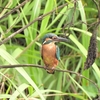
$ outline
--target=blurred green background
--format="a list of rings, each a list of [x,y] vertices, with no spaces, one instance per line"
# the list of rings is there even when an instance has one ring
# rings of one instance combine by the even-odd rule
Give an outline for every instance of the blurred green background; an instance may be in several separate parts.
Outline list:
[[[44,66],[41,56],[40,50],[41,46],[41,42],[44,35],[48,33],[54,33],[60,36],[64,36],[70,34],[69,38],[71,43],[57,43],[60,49],[61,60],[57,68],[65,70],[70,70],[74,72],[79,73],[88,78],[92,80],[100,87],[100,72],[99,68],[100,64],[100,36],[99,27],[97,32],[97,52],[98,56],[95,62],[91,68],[87,70],[84,70],[84,63],[86,59],[90,38],[93,32],[94,24],[98,18],[98,11],[93,1],[94,0],[30,0],[26,4],[4,18],[0,19],[0,36],[1,34],[0,41],[1,41],[9,36],[40,16],[49,12],[55,9],[54,12],[37,21],[21,32],[15,36],[6,43],[0,46],[0,65],[26,64],[33,64],[40,65]],[[96,86],[87,80],[76,75],[65,72],[56,72],[52,75],[47,73],[45,70],[34,67],[33,68],[29,66],[26,68],[14,68],[0,69],[0,99],[3,100],[92,100],[100,95],[98,90]],[[25,0],[0,0],[0,17],[4,16],[4,15],[12,10],[17,6]],[[58,7],[63,5],[66,4],[68,5],[61,8],[59,10]],[[99,4],[98,0],[97,1],[98,5]]]

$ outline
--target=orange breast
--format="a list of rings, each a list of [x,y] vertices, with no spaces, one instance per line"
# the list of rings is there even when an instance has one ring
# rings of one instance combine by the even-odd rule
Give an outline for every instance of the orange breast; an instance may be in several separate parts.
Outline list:
[[[58,61],[56,57],[56,45],[54,43],[50,43],[48,44],[44,44],[42,47],[42,54],[43,60],[46,66],[46,67],[53,68],[51,67],[56,67],[58,65]]]

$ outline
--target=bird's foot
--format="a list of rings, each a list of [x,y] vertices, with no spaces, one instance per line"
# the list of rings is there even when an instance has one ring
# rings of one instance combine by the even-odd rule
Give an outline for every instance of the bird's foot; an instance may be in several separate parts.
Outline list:
[[[47,73],[52,74],[56,73],[55,72],[55,67],[53,67],[49,69],[48,68]]]
[[[44,69],[47,69],[46,65],[45,67],[44,65]]]
[[[53,74],[55,73],[55,67],[47,68],[49,67],[44,66],[44,69],[48,72],[46,73]]]

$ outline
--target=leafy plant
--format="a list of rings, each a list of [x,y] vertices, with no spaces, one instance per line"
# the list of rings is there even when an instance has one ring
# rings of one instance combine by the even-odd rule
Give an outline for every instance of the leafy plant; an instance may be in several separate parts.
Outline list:
[[[98,57],[95,62],[90,69],[84,70],[84,63],[86,60],[88,49],[89,44],[91,35],[92,35],[94,22],[96,22],[98,15],[98,10],[95,5],[94,0],[89,1],[81,0],[76,0],[72,1],[68,0],[58,0],[60,1],[54,0],[27,0],[23,2],[20,0],[1,1],[0,16],[0,31],[1,35],[0,40],[0,61],[1,67],[8,64],[11,68],[1,69],[0,72],[0,80],[1,84],[0,93],[0,99],[6,100],[8,98],[11,100],[22,99],[26,99],[47,100],[69,100],[67,99],[73,100],[73,98],[76,100],[86,100],[90,99],[91,100],[97,96],[98,96],[100,92],[98,88],[100,87],[100,83],[99,56],[99,40],[100,42],[99,27],[98,30],[97,39]],[[22,67],[23,68],[12,68],[11,69],[12,65],[21,64],[32,64],[44,66],[41,56],[40,50],[41,46],[41,41],[43,37],[47,33],[54,33],[61,36],[69,36],[70,43],[61,43],[57,44],[60,48],[61,56],[61,60],[57,69],[61,70],[61,72],[58,71],[53,75],[48,74],[45,70],[39,68],[27,66],[26,68]],[[65,71],[70,69],[69,73]],[[99,4],[99,2],[96,3]]]

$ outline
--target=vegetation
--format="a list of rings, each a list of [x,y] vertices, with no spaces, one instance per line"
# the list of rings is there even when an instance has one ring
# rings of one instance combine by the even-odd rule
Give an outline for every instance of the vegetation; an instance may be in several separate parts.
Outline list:
[[[9,65],[9,68],[0,68],[0,99],[3,100],[33,100],[93,100],[95,98],[100,98],[100,90],[99,92],[100,84],[100,72],[99,68],[100,64],[99,58],[100,54],[100,50],[99,46],[100,42],[99,26],[97,32],[97,53],[98,55],[94,64],[88,69],[84,70],[84,64],[86,60],[90,38],[93,32],[95,24],[98,20],[99,14],[98,16],[98,11],[95,1],[99,6],[99,1],[93,0],[28,0],[25,1],[21,0],[0,0],[0,31],[1,35],[0,40],[0,63],[1,67],[5,65]],[[40,50],[41,46],[41,42],[43,37],[47,33],[54,33],[61,36],[68,37],[70,41],[69,43],[57,43],[60,49],[61,59],[58,67],[56,68],[62,71],[56,71],[53,75],[47,73],[46,70],[34,66],[32,67],[28,66],[19,68],[11,68],[11,65],[22,64],[31,64],[44,66],[41,56]],[[72,72],[65,72],[69,70]]]

